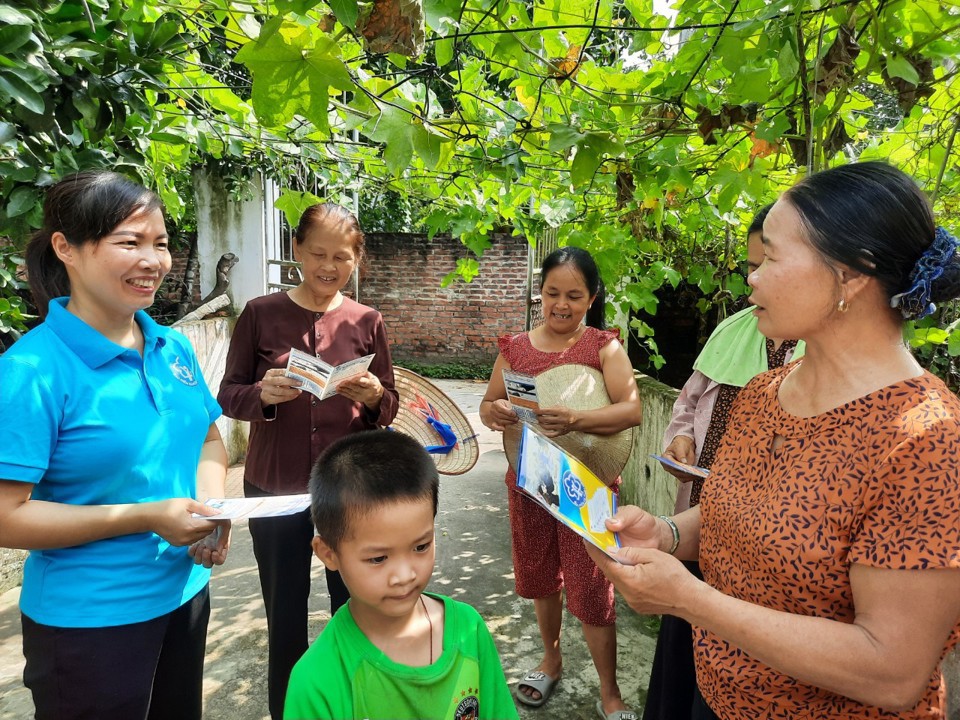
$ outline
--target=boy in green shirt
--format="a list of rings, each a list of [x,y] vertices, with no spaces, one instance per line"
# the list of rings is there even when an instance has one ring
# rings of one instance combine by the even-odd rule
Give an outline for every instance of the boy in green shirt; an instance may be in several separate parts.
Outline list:
[[[284,720],[517,720],[518,715],[506,682],[494,642],[481,617],[472,607],[443,596],[423,593],[433,573],[435,555],[434,530],[439,484],[435,462],[418,442],[403,434],[385,429],[348,435],[330,446],[317,460],[310,479],[311,511],[318,534],[313,541],[314,552],[330,570],[339,570],[351,597],[295,666],[289,682],[284,711]]]

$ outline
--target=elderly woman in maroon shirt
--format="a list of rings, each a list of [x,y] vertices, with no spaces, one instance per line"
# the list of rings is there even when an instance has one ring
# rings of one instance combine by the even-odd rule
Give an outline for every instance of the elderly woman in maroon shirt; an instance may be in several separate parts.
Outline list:
[[[294,257],[301,263],[303,280],[297,287],[285,293],[270,294],[250,301],[241,313],[232,338],[218,398],[226,416],[250,422],[250,435],[243,488],[246,496],[305,493],[313,461],[332,442],[349,433],[391,425],[398,408],[390,351],[381,314],[346,297],[340,292],[364,257],[364,236],[354,215],[338,205],[326,203],[306,209],[295,232]],[[268,623],[269,647],[268,683],[270,712],[273,720],[281,720],[289,672],[308,646],[307,621],[313,527],[307,510],[291,516],[249,520]],[[292,347],[315,356],[334,366],[359,357],[375,354],[367,373],[338,386],[338,394],[321,401],[298,388],[298,382],[283,375]],[[350,597],[337,572],[325,571],[331,602],[331,616]]]

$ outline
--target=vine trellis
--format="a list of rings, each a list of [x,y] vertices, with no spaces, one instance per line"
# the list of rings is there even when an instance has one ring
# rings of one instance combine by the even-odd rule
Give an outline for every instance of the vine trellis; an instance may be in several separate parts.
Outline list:
[[[626,312],[656,310],[658,287],[684,280],[701,290],[704,304],[743,292],[724,238],[741,236],[742,224],[758,204],[771,200],[803,172],[860,157],[888,157],[935,192],[938,212],[948,221],[957,220],[958,154],[953,138],[960,126],[960,4],[955,0],[676,0],[667,8],[651,0],[421,0],[362,0],[26,0],[0,9],[0,235],[19,243],[37,223],[42,187],[78,166],[107,165],[137,173],[160,191],[173,218],[189,223],[192,167],[213,166],[237,179],[254,169],[279,178],[309,175],[325,196],[388,192],[416,203],[419,224],[432,232],[453,231],[474,253],[459,269],[465,278],[480,273],[490,231],[508,225],[532,239],[546,228],[556,229],[561,243],[580,243],[596,253],[605,277],[617,280],[613,302]],[[372,25],[383,31],[402,14],[405,54],[368,51]],[[630,331],[657,356],[648,328],[636,320]],[[422,11],[423,34],[408,21]],[[919,344],[947,348],[947,341],[917,340]],[[308,197],[285,199],[292,212]]]

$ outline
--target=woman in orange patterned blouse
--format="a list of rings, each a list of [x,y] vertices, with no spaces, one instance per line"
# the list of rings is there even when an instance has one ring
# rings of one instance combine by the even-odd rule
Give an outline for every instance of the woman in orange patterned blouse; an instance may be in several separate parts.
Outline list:
[[[765,261],[749,278],[760,331],[769,337],[798,337],[807,341],[804,358],[755,378],[741,391],[698,507],[670,518],[653,516],[635,507],[624,508],[607,524],[621,536],[623,566],[587,549],[636,612],[678,615],[693,624],[699,693],[693,718],[814,720],[947,717],[940,663],[960,635],[960,400],[916,362],[902,338],[902,321],[926,317],[937,303],[960,296],[960,265],[956,238],[935,224],[928,200],[910,178],[885,163],[855,163],[810,175],[785,193],[764,222]],[[704,582],[687,572],[679,560],[700,558]]]

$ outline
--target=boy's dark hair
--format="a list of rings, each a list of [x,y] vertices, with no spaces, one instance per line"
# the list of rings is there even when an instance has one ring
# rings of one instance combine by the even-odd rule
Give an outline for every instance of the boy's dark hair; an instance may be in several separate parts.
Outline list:
[[[748,228],[747,236],[751,235],[756,232],[762,232],[764,221],[775,203],[769,203],[758,210],[754,216]]]
[[[414,439],[399,432],[384,429],[358,432],[346,436],[333,443],[320,455],[312,469],[309,486],[312,518],[318,534],[329,547],[335,550],[349,532],[350,524],[371,511],[389,503],[430,499],[435,517],[437,512],[439,481],[436,465],[427,451]]]

